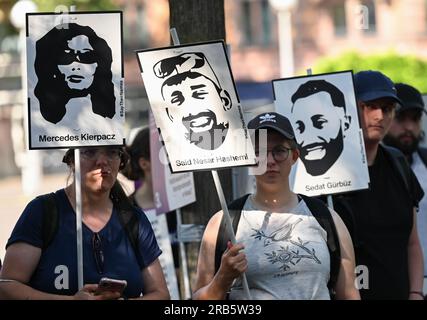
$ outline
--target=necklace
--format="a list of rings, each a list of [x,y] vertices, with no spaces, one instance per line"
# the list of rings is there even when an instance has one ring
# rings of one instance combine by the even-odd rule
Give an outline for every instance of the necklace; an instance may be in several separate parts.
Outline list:
[[[296,194],[294,199],[293,195],[289,202],[283,204],[279,207],[272,209],[269,205],[261,203],[260,203],[255,199],[255,195],[251,193],[250,198],[250,200],[254,209],[261,210],[268,212],[275,212],[279,213],[282,212],[286,212],[294,208],[298,205],[300,199]],[[295,202],[295,198],[297,199],[296,203],[293,202]]]

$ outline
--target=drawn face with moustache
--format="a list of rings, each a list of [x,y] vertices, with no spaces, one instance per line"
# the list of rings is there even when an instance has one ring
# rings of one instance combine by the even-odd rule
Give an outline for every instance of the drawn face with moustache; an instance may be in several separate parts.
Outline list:
[[[214,150],[221,146],[227,135],[229,124],[227,120],[222,118],[223,113],[231,108],[231,100],[227,91],[220,88],[209,78],[197,72],[189,71],[172,76],[165,81],[162,87],[162,95],[167,104],[166,111],[170,120],[174,123],[180,124],[184,131],[185,138],[191,143],[202,149],[209,150]]]

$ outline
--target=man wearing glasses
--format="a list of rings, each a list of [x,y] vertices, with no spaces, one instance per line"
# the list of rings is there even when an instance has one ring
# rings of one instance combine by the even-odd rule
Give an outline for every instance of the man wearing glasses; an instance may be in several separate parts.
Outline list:
[[[360,291],[362,299],[422,299],[423,261],[421,249],[416,226],[416,209],[423,193],[418,181],[405,161],[401,161],[402,155],[396,150],[391,150],[380,144],[389,129],[395,114],[395,110],[401,102],[397,95],[393,82],[381,72],[375,71],[362,71],[354,75],[355,88],[359,114],[363,133],[370,178],[370,189],[347,194],[344,198],[351,210],[345,211],[338,210],[352,235],[355,246],[356,264],[365,267],[365,281],[361,284]],[[400,172],[406,172],[405,176]]]

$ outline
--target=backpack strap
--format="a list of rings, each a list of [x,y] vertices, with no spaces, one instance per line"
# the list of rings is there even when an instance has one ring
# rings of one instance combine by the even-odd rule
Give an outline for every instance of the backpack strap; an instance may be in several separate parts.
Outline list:
[[[57,232],[59,224],[58,206],[58,202],[56,193],[50,193],[38,196],[37,198],[41,199],[43,203],[43,214],[41,236],[42,234],[42,250],[45,250],[51,243]]]
[[[412,194],[410,186],[410,167],[404,155],[397,149],[393,147],[382,145],[388,158],[391,159],[392,166],[398,171],[400,176],[404,183],[406,189],[410,195]]]
[[[328,287],[332,296],[337,281],[340,268],[341,258],[338,234],[331,214],[327,206],[320,200],[302,195],[299,195],[304,201],[311,212],[321,226],[327,233],[327,244],[330,256],[330,278],[328,283]],[[228,234],[226,233],[227,227],[224,215],[221,220],[216,243],[215,254],[215,273],[218,271],[221,263],[221,258],[227,247],[227,243],[230,239]],[[249,196],[249,194],[235,200],[228,205],[229,212],[232,222],[233,229],[236,233],[243,207]]]
[[[405,156],[398,149],[388,146],[380,145],[380,147],[383,147],[386,156],[390,161],[395,170],[398,172],[401,179],[404,183],[407,194],[413,202],[413,206],[419,208],[419,201],[424,197],[424,192],[413,172]]]
[[[306,195],[298,194],[304,201],[312,214],[317,220],[321,226],[327,233],[327,244],[330,256],[330,278],[328,283],[328,287],[330,291],[332,298],[334,294],[334,289],[338,278],[340,267],[341,259],[339,238],[331,213],[328,208],[322,201],[318,199],[305,196]]]
[[[51,193],[41,195],[37,197],[41,199],[43,203],[42,235],[42,250],[45,250],[51,243],[57,232],[59,225],[59,218],[58,209],[59,205],[56,193]],[[118,209],[118,214],[119,220],[127,235],[134,251],[139,261],[143,261],[140,255],[138,242],[139,230],[139,224],[138,217],[134,210]]]
[[[425,166],[427,167],[427,148],[418,147],[417,152],[419,155]]]
[[[227,231],[228,230],[226,220],[223,214],[218,232],[215,250],[215,273],[218,271],[221,264],[221,259],[223,254],[227,248],[227,242],[230,241],[230,236]],[[233,201],[227,206],[229,211],[230,216],[232,223],[232,228],[236,233],[242,210],[246,201],[250,194],[243,195],[244,196]]]
[[[140,254],[139,249],[139,240],[138,242],[139,234],[139,220],[134,208],[134,210],[122,209],[118,209],[118,214],[119,220],[126,233],[128,237],[132,247],[138,259],[138,262],[143,260]]]

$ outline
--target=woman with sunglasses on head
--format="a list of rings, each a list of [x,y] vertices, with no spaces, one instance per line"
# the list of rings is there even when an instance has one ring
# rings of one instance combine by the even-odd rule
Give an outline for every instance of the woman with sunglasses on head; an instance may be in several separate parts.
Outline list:
[[[0,299],[95,299],[99,300],[124,298],[147,299],[169,299],[169,294],[158,258],[161,253],[150,224],[141,210],[134,207],[128,200],[117,179],[118,171],[124,167],[128,158],[121,147],[88,147],[80,150],[82,204],[83,262],[84,287],[78,291],[77,270],[76,203],[75,198],[74,149],[67,150],[63,160],[69,167],[73,176],[72,183],[54,193],[54,204],[49,207],[46,197],[38,197],[29,203],[18,221],[7,244],[7,249],[3,268],[0,274]],[[118,291],[98,291],[98,282],[104,277],[120,280],[126,280],[127,285],[122,296]],[[56,225],[51,220],[57,220]]]
[[[260,115],[249,122],[248,129],[255,129],[255,150],[259,163],[266,166],[264,173],[256,176],[256,192],[234,201],[241,202],[240,209],[234,208],[234,212],[239,211],[240,217],[237,223],[236,235],[237,243],[233,245],[229,240],[223,253],[215,248],[220,245],[220,239],[227,229],[222,229],[222,210],[213,216],[205,229],[199,254],[195,290],[192,299],[245,299],[246,295],[242,288],[241,275],[246,272],[251,298],[256,300],[269,299],[290,300],[331,299],[331,291],[337,299],[360,299],[359,293],[354,284],[354,254],[351,239],[345,226],[339,217],[333,210],[323,207],[335,226],[340,255],[338,256],[336,281],[329,287],[332,265],[332,259],[327,242],[328,235],[309,208],[315,200],[295,194],[290,190],[289,179],[291,168],[299,157],[295,136],[289,120],[281,115],[274,112]],[[258,142],[259,129],[267,129],[267,142]]]

